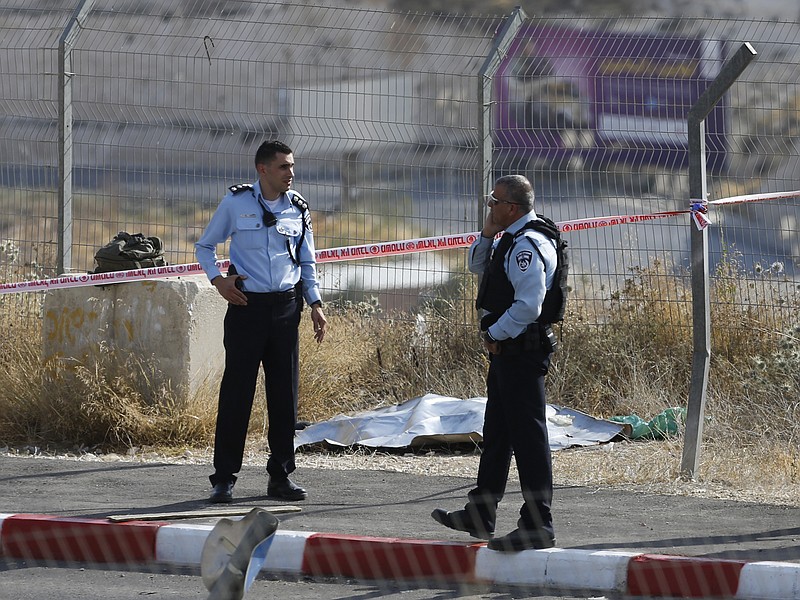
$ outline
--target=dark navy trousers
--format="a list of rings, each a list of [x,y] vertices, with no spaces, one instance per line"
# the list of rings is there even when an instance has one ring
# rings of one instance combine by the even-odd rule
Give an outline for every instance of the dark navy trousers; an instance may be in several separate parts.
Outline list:
[[[302,305],[295,299],[275,303],[268,294],[248,294],[248,305],[240,306],[229,304],[224,322],[225,369],[220,388],[215,436],[214,459],[215,472],[210,478],[212,486],[221,481],[234,481],[242,466],[247,431],[260,367],[264,369],[268,427],[269,456],[266,472],[275,480],[286,479],[295,469],[294,437],[297,415],[299,373],[299,337],[298,330]]]
[[[483,452],[480,459],[477,486],[469,494],[469,501],[493,522],[497,505],[504,496],[512,457],[514,456],[519,474],[523,500],[518,526],[527,529],[544,529],[553,534],[551,508],[553,491],[551,455],[547,429],[544,379],[550,364],[550,352],[538,349],[511,354],[490,355],[490,364],[487,380],[487,397],[483,433]]]

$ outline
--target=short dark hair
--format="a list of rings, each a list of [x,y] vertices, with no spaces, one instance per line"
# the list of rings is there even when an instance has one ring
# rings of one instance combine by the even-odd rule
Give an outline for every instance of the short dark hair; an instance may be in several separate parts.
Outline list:
[[[274,140],[272,141],[264,141],[259,147],[255,155],[255,165],[268,163],[278,154],[292,154],[293,152],[291,148],[281,141]]]
[[[525,176],[519,175],[505,175],[496,180],[495,186],[501,185],[505,187],[510,197],[510,201],[519,205],[528,211],[533,210],[534,206],[535,196],[533,188],[530,182]]]

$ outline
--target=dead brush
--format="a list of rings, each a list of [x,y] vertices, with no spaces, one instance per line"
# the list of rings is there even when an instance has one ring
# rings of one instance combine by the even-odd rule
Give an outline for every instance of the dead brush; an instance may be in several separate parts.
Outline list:
[[[101,447],[109,449],[129,448],[145,445],[155,446],[204,445],[213,433],[214,409],[201,398],[189,403],[179,403],[167,382],[162,381],[152,359],[132,356],[101,344],[93,353],[81,360],[56,357],[42,364],[39,347],[17,355],[16,368],[10,368],[2,378],[4,390],[0,398],[0,405],[6,418],[0,421],[0,437],[4,444],[24,444],[48,447]],[[28,373],[24,386],[20,385],[22,372]]]
[[[800,502],[800,468],[796,448],[800,425],[800,325],[798,321],[798,288],[780,280],[747,278],[732,255],[717,268],[712,283],[712,351],[699,478],[725,488],[767,490],[777,501]],[[555,355],[549,383],[551,403],[570,406],[600,417],[635,414],[647,419],[667,408],[686,405],[691,374],[691,301],[682,286],[684,278],[669,276],[662,264],[656,263],[645,269],[635,269],[621,290],[605,303],[605,312],[588,314],[579,302],[564,324],[562,351]],[[555,455],[556,472],[572,482],[643,485],[659,483],[663,488],[688,493],[678,482],[683,440],[679,438],[611,447],[605,452],[563,452]],[[766,310],[765,306],[779,306],[780,310]]]
[[[800,462],[796,450],[800,432],[800,328],[796,287],[767,278],[753,281],[728,264],[714,274],[712,309],[712,356],[699,480],[728,488],[773,490],[775,496],[792,492],[800,498]],[[136,362],[105,346],[83,361],[54,360],[41,364],[40,323],[18,320],[18,306],[5,302],[0,317],[4,335],[0,353],[5,367],[0,374],[0,445],[32,445],[43,447],[100,446],[108,450],[148,446],[170,449],[203,448],[212,445],[219,381],[211,380],[187,403],[181,403],[148,359]],[[391,405],[429,392],[463,398],[485,395],[486,358],[477,333],[476,316],[472,307],[474,279],[465,276],[454,289],[434,290],[416,313],[386,315],[375,302],[332,302],[325,308],[331,325],[327,340],[318,347],[306,312],[301,322],[301,364],[300,419],[311,421]],[[691,372],[691,303],[684,287],[687,278],[656,262],[646,268],[634,269],[621,289],[598,302],[573,298],[566,321],[557,327],[561,343],[547,380],[549,403],[578,409],[598,417],[632,414],[648,419],[667,408],[686,405]],[[665,490],[678,488],[682,441],[681,435],[667,440],[618,444],[594,451],[566,451],[555,454],[556,477],[583,484],[659,485]],[[251,438],[263,447],[267,428],[262,381],[258,385],[250,427]],[[760,307],[781,306],[770,312]]]
[[[331,326],[328,336],[321,346],[314,343],[312,330],[308,318],[301,322],[301,369],[300,410],[301,418],[312,421],[323,420],[335,414],[372,409],[403,402],[426,393],[433,393],[458,397],[484,395],[486,360],[481,350],[476,330],[472,327],[455,324],[452,312],[457,307],[450,305],[444,308],[429,305],[415,315],[382,315],[371,302],[333,304],[326,310]]]

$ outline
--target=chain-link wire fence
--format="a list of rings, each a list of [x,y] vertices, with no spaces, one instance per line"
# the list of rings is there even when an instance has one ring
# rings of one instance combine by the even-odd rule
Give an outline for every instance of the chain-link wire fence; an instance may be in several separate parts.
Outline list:
[[[16,281],[92,271],[94,252],[120,230],[162,237],[171,264],[194,262],[193,246],[228,186],[254,180],[253,154],[264,139],[281,138],[296,151],[296,187],[312,205],[317,249],[474,232],[483,224],[483,198],[498,175],[521,172],[533,180],[538,210],[564,225],[572,254],[572,322],[640,329],[656,344],[691,341],[690,202],[798,188],[798,26],[794,23],[702,18],[530,18],[521,13],[483,17],[403,13],[381,9],[266,2],[175,2],[152,4],[88,1],[46,10],[13,1],[4,5],[0,51],[0,202],[5,280]],[[716,350],[725,358],[728,344],[746,344],[748,315],[755,315],[785,352],[790,372],[794,354],[800,244],[795,197],[710,208],[710,266],[717,285],[711,290]],[[320,271],[325,299],[354,301],[413,325],[414,361],[423,375],[439,349],[425,322],[425,309],[445,307],[449,326],[474,336],[474,277],[466,271],[466,252],[462,248],[321,264]],[[687,115],[726,61],[744,41],[752,43],[759,55],[705,120],[707,198],[689,198]],[[10,325],[40,320],[40,294],[3,294]],[[627,216],[612,226],[585,225],[584,219]],[[566,354],[561,363],[596,369]],[[567,393],[561,401],[592,404]],[[680,213],[670,218],[649,218],[665,211]]]
[[[162,237],[171,264],[194,263],[193,245],[229,185],[254,181],[253,154],[263,140],[281,138],[296,151],[295,186],[311,204],[317,250],[473,232],[482,227],[484,196],[500,174],[523,173],[535,184],[537,210],[564,224],[572,255],[571,322],[637,329],[666,353],[690,347],[692,323],[689,203],[799,189],[800,26],[793,22],[700,18],[520,18],[520,13],[482,17],[411,13],[334,3],[318,6],[283,2],[178,0],[155,3],[102,0],[37,8],[22,0],[6,0],[0,10],[0,260],[4,282],[15,282],[92,271],[94,252],[121,230]],[[796,382],[800,239],[796,196],[708,208],[715,348],[724,361],[732,345],[746,346],[753,328],[768,328],[776,341],[770,364]],[[425,373],[434,355],[443,353],[425,329],[425,308],[446,306],[451,327],[473,336],[475,279],[467,272],[464,248],[321,264],[324,299],[366,303],[376,319],[398,319],[413,324],[413,368]],[[687,115],[724,63],[746,41],[759,53],[705,122],[707,198],[689,198]],[[552,396],[579,404],[564,381],[578,380],[584,409],[603,396],[605,414],[624,406],[626,390],[596,392],[586,374],[613,379],[639,348],[586,345],[581,358],[562,351]],[[3,332],[41,319],[40,293],[0,294]],[[654,354],[645,373],[624,374],[634,391],[638,376],[673,390],[685,384]],[[589,217],[619,217],[612,226],[585,225]],[[797,408],[789,397],[786,421],[795,419]],[[0,362],[14,360],[3,345]],[[619,357],[602,364],[603,352]],[[759,416],[744,410],[742,420]],[[797,392],[790,381],[785,396]]]
[[[687,208],[685,120],[688,109],[738,42],[752,41],[760,56],[708,120],[710,198],[792,189],[797,177],[796,25],[788,23],[655,18],[527,20],[493,77],[490,120],[495,171],[483,172],[479,68],[493,51],[493,38],[507,18],[447,17],[376,10],[266,3],[168,3],[160,6],[94,2],[76,32],[71,55],[72,169],[70,272],[91,271],[94,251],[121,229],[163,236],[171,263],[193,262],[193,244],[227,185],[254,180],[251,155],[263,139],[282,138],[299,156],[295,185],[313,205],[318,248],[474,231],[482,221],[481,198],[496,175],[523,171],[535,184],[539,210],[559,220]],[[59,37],[70,23],[71,11],[24,8],[4,7],[2,55],[2,165],[4,240],[15,247],[12,278],[54,275],[58,257]],[[601,298],[637,269],[660,261],[670,271],[688,266],[688,219],[572,232],[576,298]],[[799,248],[794,199],[715,210],[711,244],[716,263],[736,252],[751,279],[794,277]],[[429,289],[436,296],[465,269],[463,251],[412,254],[396,259],[330,265],[322,269],[327,298],[378,295],[385,309],[412,309]]]

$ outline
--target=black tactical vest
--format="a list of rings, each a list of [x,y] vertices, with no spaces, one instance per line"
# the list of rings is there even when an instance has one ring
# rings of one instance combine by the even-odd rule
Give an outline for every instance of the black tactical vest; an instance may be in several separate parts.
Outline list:
[[[493,250],[488,264],[482,278],[475,305],[478,310],[483,309],[493,314],[492,323],[513,304],[515,291],[505,271],[504,266],[505,257],[516,239],[523,235],[525,231],[536,228],[535,221],[528,221],[516,234],[504,233],[498,244]],[[486,329],[489,325],[484,325],[481,329]],[[535,248],[538,254],[538,248]]]
[[[478,294],[476,300],[476,309],[483,309],[498,316],[507,310],[514,301],[514,289],[505,272],[503,265],[505,257],[513,242],[514,236],[509,233],[504,233],[497,246],[493,248],[491,256],[482,277]]]

